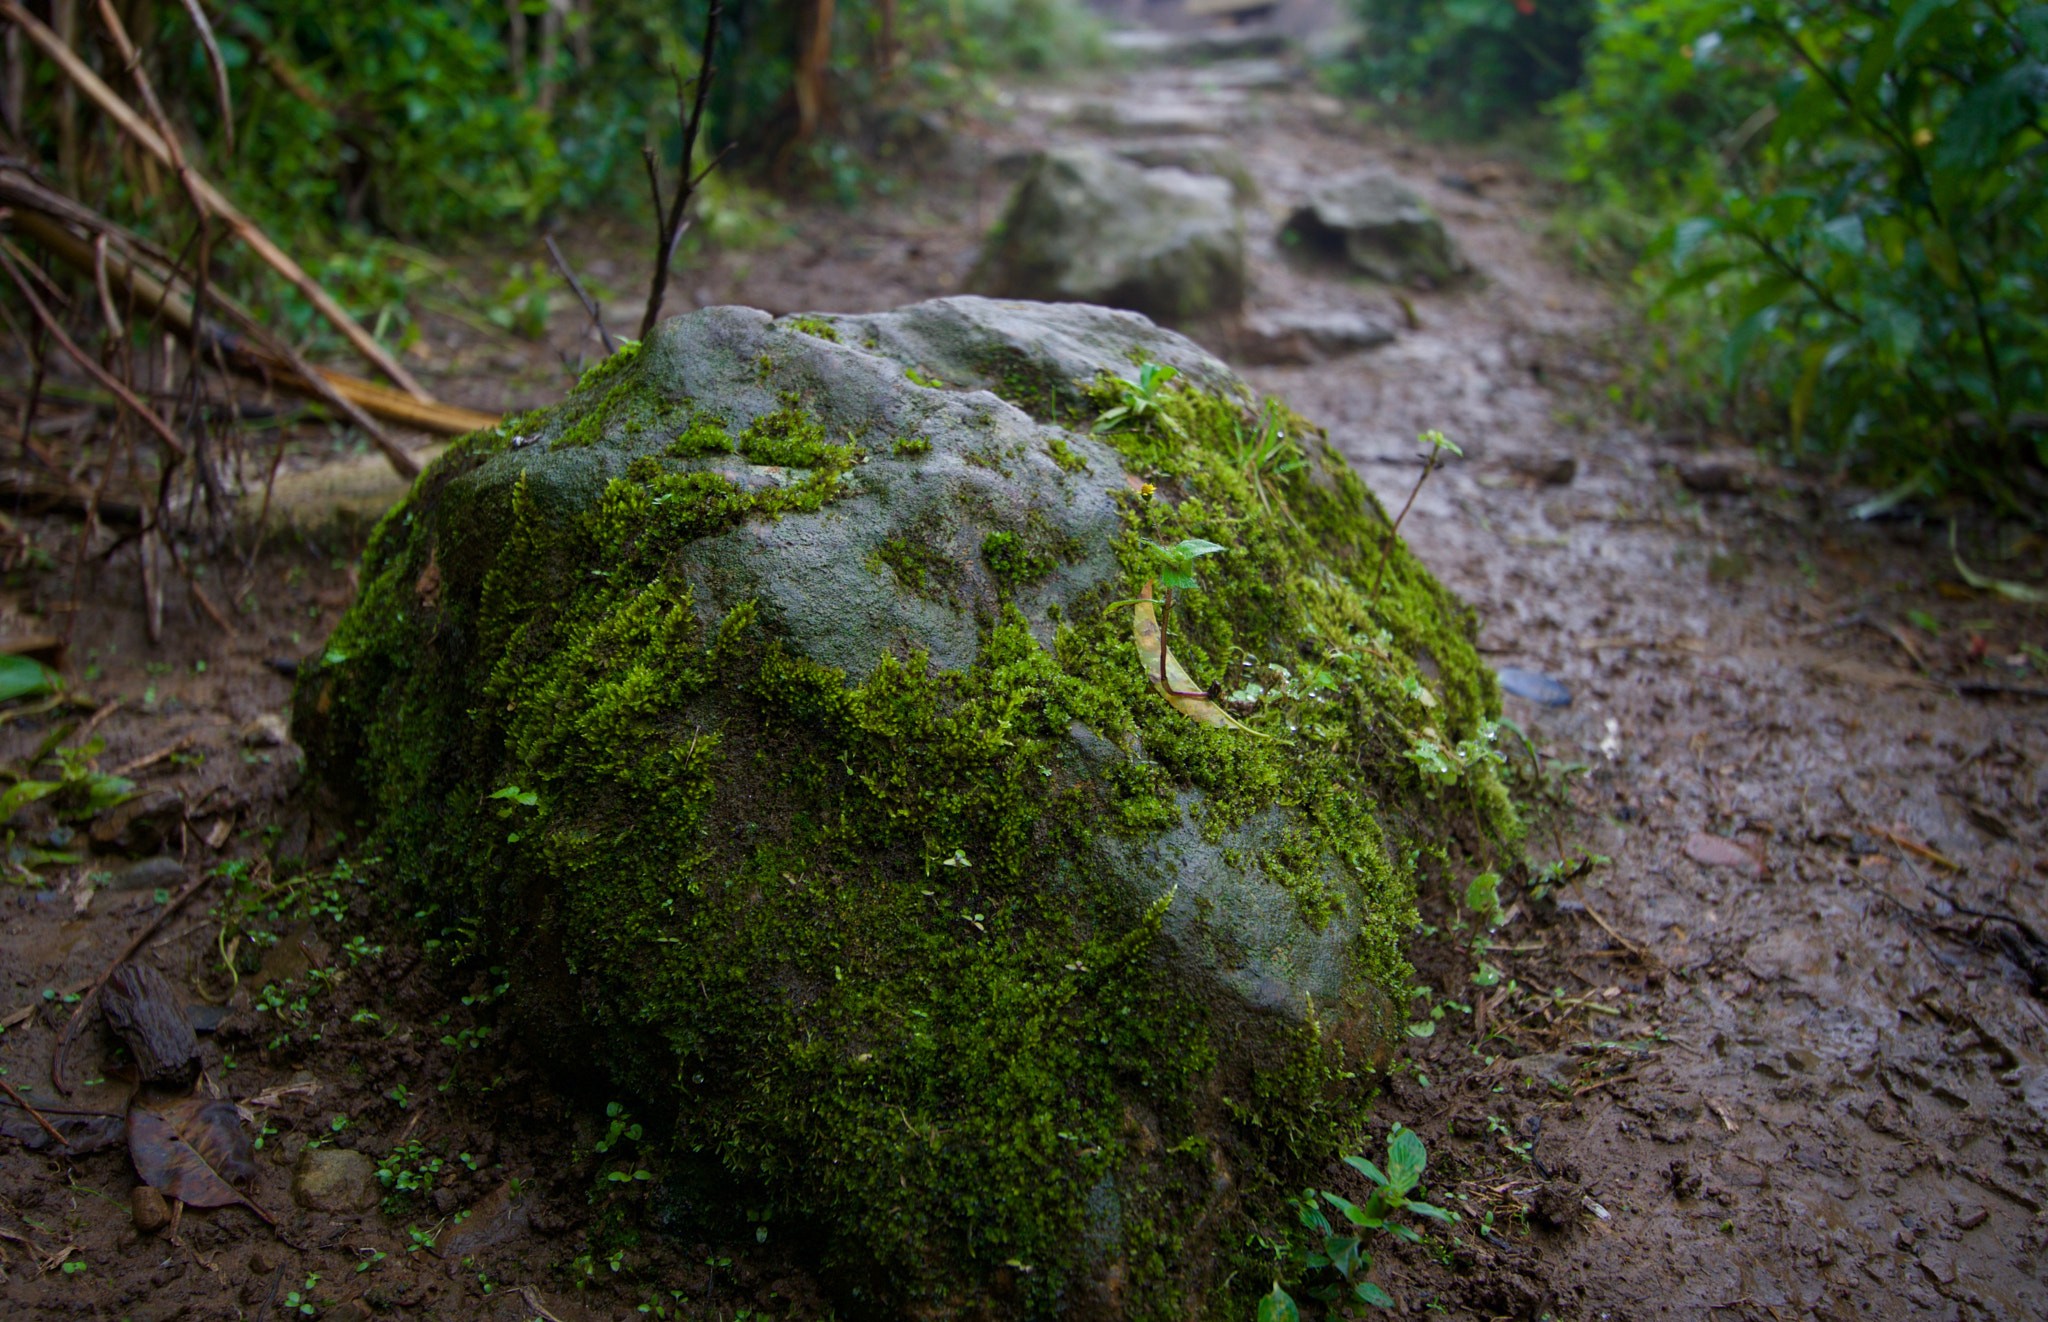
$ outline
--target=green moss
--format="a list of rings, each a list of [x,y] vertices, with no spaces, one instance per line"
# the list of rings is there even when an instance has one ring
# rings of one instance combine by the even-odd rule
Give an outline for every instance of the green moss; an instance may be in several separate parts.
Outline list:
[[[983,540],[980,552],[992,575],[1005,591],[1014,592],[1018,587],[1042,581],[1063,560],[1071,561],[1079,557],[1079,547],[1062,535],[1042,513],[1033,510],[1027,517],[1023,532],[999,531],[990,533]]]
[[[841,342],[841,338],[835,326],[823,318],[812,316],[797,317],[788,324],[792,329],[835,344]]]
[[[739,436],[737,448],[756,464],[803,468],[816,467],[835,462],[850,462],[854,447],[832,445],[814,416],[790,401],[782,408],[759,417]]]
[[[1087,462],[1070,448],[1062,438],[1054,437],[1047,442],[1047,450],[1054,463],[1062,470],[1071,474],[1087,473],[1089,469]]]
[[[1014,346],[996,344],[980,350],[969,363],[988,383],[989,390],[1039,421],[1071,425],[1079,423],[1088,403],[1083,392],[1078,390],[1060,374],[1035,361],[1022,350]]]
[[[937,533],[932,530],[920,530],[920,535],[887,539],[871,558],[869,569],[877,573],[886,566],[907,591],[935,600],[946,601],[953,599],[959,581],[959,567],[947,549],[937,541]]]
[[[683,459],[734,452],[735,445],[721,418],[699,415],[692,419],[688,427],[676,436],[664,452],[669,457]]]
[[[551,449],[568,449],[590,446],[602,440],[677,429],[688,416],[689,401],[643,388],[639,344],[632,342],[586,372],[571,393],[562,413],[575,419],[553,436]]]
[[[931,389],[945,389],[945,383],[913,366],[904,368],[906,378],[914,384]]]
[[[892,453],[899,458],[907,458],[920,457],[929,453],[932,447],[929,440],[921,437],[906,437],[897,439],[893,444]]]
[[[1356,1076],[1377,1050],[1366,1014],[1309,1023],[1292,1033],[1187,983],[1158,940],[1166,912],[1093,883],[1105,849],[1187,828],[1257,864],[1312,925],[1354,916],[1361,984],[1399,992],[1408,976],[1399,941],[1415,920],[1407,855],[1459,817],[1505,845],[1519,828],[1479,745],[1499,700],[1469,641],[1470,617],[1399,547],[1374,597],[1383,511],[1333,453],[1255,493],[1226,456],[1237,402],[1182,390],[1167,405],[1186,438],[1130,432],[1107,438],[1157,496],[1118,495],[1122,581],[1069,605],[1049,649],[1011,606],[991,614],[973,666],[936,673],[921,653],[884,657],[862,683],[787,651],[747,604],[707,617],[678,565],[683,549],[754,520],[825,508],[857,456],[792,399],[736,440],[750,461],[810,470],[795,486],[755,491],[643,455],[617,468],[583,504],[540,479],[467,480],[486,456],[438,465],[371,539],[359,599],[299,686],[294,720],[317,770],[371,806],[380,850],[400,883],[521,959],[512,1006],[538,1050],[584,1059],[600,1046],[619,1090],[678,1118],[664,1180],[716,1190],[802,1226],[853,1308],[895,1313],[1051,1316],[1082,1309],[1089,1283],[1120,1276],[1131,1316],[1243,1316],[1265,1281],[1245,1245],[1356,1131],[1368,1095]],[[1138,591],[1157,567],[1145,544],[1191,536],[1225,544],[1169,616],[1174,655],[1222,698],[1270,679],[1233,709],[1266,739],[1194,723],[1161,701],[1132,654],[1130,609],[1100,607]],[[869,567],[934,600],[959,591],[947,528],[890,538]],[[982,558],[1008,594],[1076,555],[1043,519],[984,538]],[[564,436],[683,405],[614,395],[633,375],[621,368],[536,425]],[[1429,779],[1405,753],[1431,739],[1465,760],[1452,784]],[[668,449],[677,460],[730,446],[723,426],[699,418]],[[531,808],[490,797],[510,784],[536,795]],[[419,587],[430,563],[443,578],[431,602]]]

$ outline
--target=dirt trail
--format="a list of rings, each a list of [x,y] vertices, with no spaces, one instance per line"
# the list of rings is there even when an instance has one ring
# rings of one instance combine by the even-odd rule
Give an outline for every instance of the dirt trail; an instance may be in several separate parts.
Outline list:
[[[1827,488],[1701,455],[1616,420],[1593,344],[1615,329],[1610,301],[1545,250],[1537,191],[1516,165],[1361,129],[1288,64],[1240,63],[1095,76],[1087,85],[1013,92],[1003,113],[932,138],[893,200],[859,212],[794,208],[790,242],[684,273],[676,301],[857,312],[954,292],[1002,199],[1005,156],[1049,141],[1201,133],[1235,145],[1260,190],[1249,217],[1253,311],[1363,311],[1402,329],[1389,346],[1308,366],[1246,368],[1248,378],[1320,422],[1386,501],[1398,507],[1418,473],[1417,432],[1440,427],[1467,455],[1428,483],[1402,531],[1437,573],[1476,607],[1488,658],[1565,684],[1569,707],[1509,698],[1508,713],[1539,751],[1557,804],[1531,836],[1538,862],[1584,847],[1612,860],[1540,900],[1523,872],[1505,888],[1512,918],[1480,953],[1439,886],[1414,956],[1432,995],[1412,1008],[1435,1034],[1407,1042],[1378,1114],[1428,1139],[1432,1197],[1467,1214],[1454,1252],[1386,1251],[1377,1274],[1404,1310],[1462,1317],[1706,1318],[2047,1317],[2048,1018],[2022,964],[2041,955],[2003,912],[2048,935],[2048,702],[1956,696],[1958,678],[2038,685],[1999,662],[2048,643],[2048,618],[1962,586],[1935,525],[1852,523]],[[255,1199],[289,1215],[282,1243],[236,1209],[190,1215],[177,1249],[129,1229],[127,1159],[9,1152],[0,1169],[0,1291],[11,1317],[283,1317],[292,1290],[341,1316],[614,1318],[657,1303],[669,1316],[822,1315],[821,1297],[780,1239],[697,1245],[606,1238],[615,1192],[597,1199],[603,1096],[559,1097],[507,1048],[476,1048],[491,982],[449,987],[444,952],[395,943],[341,954],[339,937],[389,925],[364,894],[341,885],[311,899],[264,893],[246,927],[280,936],[263,972],[232,985],[201,909],[170,923],[149,957],[231,1007],[206,1048],[210,1077],[242,1099],[270,1090]],[[125,703],[102,719],[106,767],[159,755],[137,774],[185,796],[185,832],[170,847],[195,869],[241,858],[260,882],[274,857],[332,858],[345,827],[296,806],[294,756],[257,719],[283,709],[289,683],[265,664],[315,647],[348,598],[361,524],[334,524],[209,582],[237,628],[232,638],[174,596],[174,643],[148,649],[125,556],[76,586],[60,571],[29,576],[18,609],[76,620],[70,667],[80,689]],[[1369,162],[1397,170],[1434,204],[1484,274],[1471,289],[1395,293],[1282,258],[1278,222],[1319,176]],[[81,866],[47,889],[0,894],[0,970],[28,1015],[0,1035],[0,1066],[17,1085],[40,1084],[70,989],[91,978],[155,909],[151,890],[114,891]],[[482,407],[543,402],[557,349],[573,356],[583,328],[565,310],[545,347],[478,343],[462,325],[434,326],[442,392]],[[286,1186],[307,1148],[351,1146],[380,1157],[408,1140],[425,1186],[400,1214],[296,1211]],[[642,244],[624,224],[578,230],[567,246],[587,274],[631,286]],[[0,728],[0,756],[20,760],[59,714]],[[438,1259],[405,1230],[447,1234],[475,1206],[475,1237]],[[76,1073],[102,1081],[108,1043],[88,1033]],[[307,966],[337,970],[324,993],[300,995]],[[119,1101],[118,1082],[93,1084],[74,1106]],[[55,521],[39,537],[56,547],[76,528]]]

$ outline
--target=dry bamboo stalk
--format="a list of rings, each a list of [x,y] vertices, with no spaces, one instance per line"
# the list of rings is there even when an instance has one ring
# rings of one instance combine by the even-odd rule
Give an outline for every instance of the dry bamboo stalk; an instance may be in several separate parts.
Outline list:
[[[205,177],[189,167],[191,185],[208,210],[228,224],[263,260],[293,284],[362,355],[418,401],[432,403],[432,396],[311,277]],[[17,0],[0,0],[0,14],[15,23],[58,67],[69,82],[87,95],[118,127],[161,164],[176,169],[173,148],[75,54]]]
[[[314,369],[319,379],[338,395],[371,416],[438,435],[458,435],[495,426],[500,417],[439,402],[423,403],[376,383],[324,369]],[[161,308],[165,324],[188,341],[194,333],[190,304],[184,295],[122,257],[109,253],[104,266],[108,281],[122,290],[140,313],[154,314]],[[307,381],[291,362],[242,337],[233,336],[216,327],[207,327],[203,333],[220,347],[229,366],[298,393],[325,400],[326,396]],[[60,260],[84,273],[95,274],[94,247],[66,230],[50,217],[23,207],[11,218],[14,227]]]

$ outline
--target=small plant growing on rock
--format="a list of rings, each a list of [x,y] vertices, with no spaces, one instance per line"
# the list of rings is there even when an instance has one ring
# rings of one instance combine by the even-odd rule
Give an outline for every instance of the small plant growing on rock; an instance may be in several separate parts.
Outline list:
[[[1176,368],[1162,363],[1146,362],[1140,366],[1139,379],[1135,382],[1119,380],[1115,383],[1123,395],[1122,402],[1106,411],[1098,418],[1094,429],[1097,434],[1104,434],[1125,426],[1137,427],[1152,421],[1175,436],[1185,436],[1184,428],[1163,410],[1166,388],[1179,374]]]
[[[1269,489],[1272,483],[1306,466],[1306,456],[1286,430],[1280,408],[1269,398],[1263,405],[1254,431],[1248,432],[1240,421],[1232,419],[1233,444],[1230,463],[1242,472],[1247,482],[1257,493],[1264,508],[1270,513],[1273,507]]]
[[[1418,438],[1420,442],[1431,447],[1423,470],[1405,503],[1388,531],[1370,599],[1377,601],[1387,562],[1390,558],[1398,535],[1398,529],[1424,484],[1446,452],[1462,457],[1462,450],[1446,438],[1441,431],[1431,430],[1423,433]]]

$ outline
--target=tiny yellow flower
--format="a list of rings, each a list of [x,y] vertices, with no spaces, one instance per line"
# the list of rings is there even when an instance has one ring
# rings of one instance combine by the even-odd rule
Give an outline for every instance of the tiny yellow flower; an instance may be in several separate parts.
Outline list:
[[[1139,493],[1142,498],[1149,499],[1153,497],[1155,493],[1155,488],[1154,484],[1146,483],[1140,487]]]

